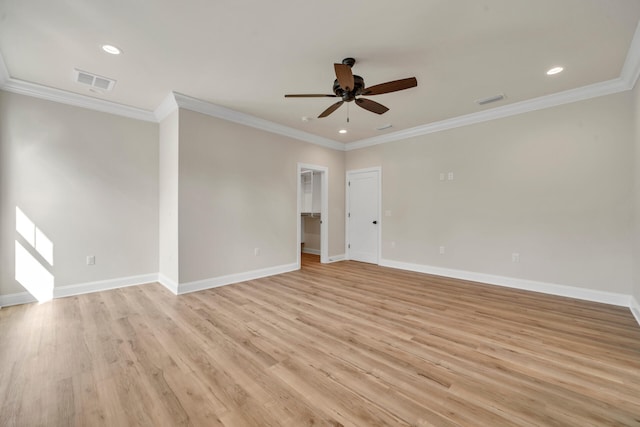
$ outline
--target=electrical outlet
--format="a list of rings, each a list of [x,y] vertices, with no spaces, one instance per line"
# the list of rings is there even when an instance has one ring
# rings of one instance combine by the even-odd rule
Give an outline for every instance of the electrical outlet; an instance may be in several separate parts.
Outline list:
[[[445,179],[445,173],[443,172],[439,174],[439,177],[440,181],[444,181]]]
[[[439,248],[439,252],[440,254],[444,254],[445,252],[445,248],[444,246],[440,246]]]
[[[517,263],[519,263],[519,253],[512,253],[512,262]]]
[[[260,248],[256,247],[255,249],[254,247],[254,254],[255,256],[259,256],[261,251],[260,252]]]
[[[454,180],[454,176],[453,172],[449,172],[448,175],[447,179],[451,181]]]
[[[95,265],[95,256],[91,255],[86,257],[86,264],[89,265]]]

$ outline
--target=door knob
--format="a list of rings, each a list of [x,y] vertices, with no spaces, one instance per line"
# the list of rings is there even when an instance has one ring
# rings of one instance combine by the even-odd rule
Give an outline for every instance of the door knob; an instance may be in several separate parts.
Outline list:
[[[377,224],[377,221],[375,220],[374,219],[373,224]]]

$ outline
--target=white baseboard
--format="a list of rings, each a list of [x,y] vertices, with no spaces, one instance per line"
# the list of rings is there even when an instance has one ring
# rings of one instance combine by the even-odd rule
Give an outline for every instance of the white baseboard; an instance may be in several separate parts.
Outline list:
[[[640,326],[640,305],[634,296],[630,296],[630,307],[631,311],[637,322]]]
[[[4,295],[0,295],[0,307],[4,307],[31,303],[38,302],[36,298],[26,291],[24,292]]]
[[[543,293],[608,304],[619,306],[630,307],[630,296],[628,295],[568,286],[562,285],[494,275],[423,265],[390,260],[382,259],[379,264],[382,266],[448,277],[506,287]]]
[[[152,273],[150,274],[140,275],[120,278],[70,285],[58,287],[54,287],[53,292],[53,298],[60,298],[83,294],[108,290],[156,282],[158,281],[158,273]]]
[[[340,254],[338,255],[330,256],[327,263],[330,263],[342,261],[346,260],[346,255],[344,254]]]
[[[316,255],[321,255],[321,251],[319,249],[307,248],[306,247],[301,251],[304,253]]]
[[[179,285],[174,281],[163,274],[162,273],[158,273],[158,282],[166,288],[175,295],[178,295]]]
[[[53,298],[62,298],[77,295],[114,289],[138,285],[155,282],[158,282],[158,273],[152,273],[150,274],[141,275],[119,278],[92,282],[56,287],[53,288]],[[36,298],[26,291],[18,293],[5,295],[0,295],[0,307],[24,304],[38,302]]]
[[[231,284],[260,278],[284,273],[296,270],[298,269],[297,263],[289,264],[241,273],[233,274],[224,276],[201,280],[178,284],[178,295],[227,285]]]

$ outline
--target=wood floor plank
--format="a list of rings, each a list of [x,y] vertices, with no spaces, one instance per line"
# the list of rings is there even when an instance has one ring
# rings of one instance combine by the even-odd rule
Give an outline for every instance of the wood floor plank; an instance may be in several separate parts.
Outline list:
[[[352,262],[320,264],[317,257],[304,254],[302,270],[175,297],[158,283],[0,309],[0,426],[60,425],[254,426],[640,426],[640,329],[629,309]]]

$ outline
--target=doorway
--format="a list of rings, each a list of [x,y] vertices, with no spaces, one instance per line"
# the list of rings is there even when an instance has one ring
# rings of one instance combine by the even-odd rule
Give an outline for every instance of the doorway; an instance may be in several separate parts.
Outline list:
[[[346,228],[347,232],[346,253],[348,259],[363,262],[378,264],[380,259],[381,223],[381,193],[381,167],[347,171],[347,209]]]
[[[303,250],[306,254],[315,254],[320,256],[320,263],[328,263],[328,232],[329,228],[328,207],[328,167],[301,163],[297,163],[297,170],[297,236],[297,267],[301,268],[301,258]]]

